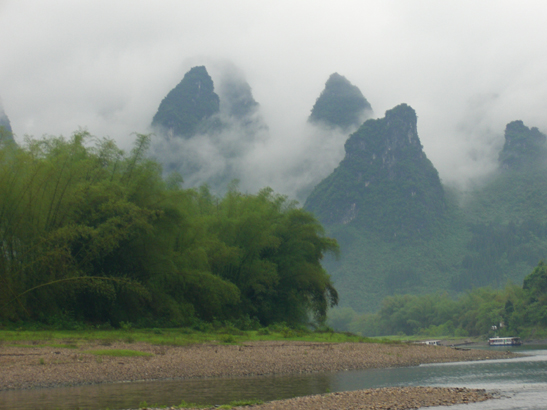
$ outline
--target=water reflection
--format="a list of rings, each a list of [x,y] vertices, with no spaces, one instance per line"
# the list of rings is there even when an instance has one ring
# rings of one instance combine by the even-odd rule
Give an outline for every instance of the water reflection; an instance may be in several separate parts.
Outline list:
[[[33,390],[0,392],[0,409],[21,410],[85,409],[90,410],[109,408],[136,408],[143,400],[149,404],[170,405],[179,404],[183,401],[201,404],[222,404],[236,400],[259,398],[266,401],[327,392],[331,390],[333,374],[322,374],[291,376],[247,377],[223,379],[174,380],[147,382],[122,383]]]

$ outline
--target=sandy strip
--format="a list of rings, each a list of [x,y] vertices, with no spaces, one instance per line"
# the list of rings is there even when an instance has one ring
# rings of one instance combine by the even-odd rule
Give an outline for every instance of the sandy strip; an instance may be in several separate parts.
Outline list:
[[[182,347],[170,346],[158,346],[141,343],[117,343],[107,346],[96,344],[81,346],[77,349],[41,347],[24,347],[0,345],[0,390],[5,390],[76,385],[125,381],[268,375],[277,374],[290,374],[375,368],[414,366],[425,363],[477,360],[512,357],[509,352],[480,350],[457,350],[449,347],[408,344],[332,343],[280,342],[255,342],[238,345],[194,345]],[[86,352],[95,349],[128,349],[151,353],[151,357],[123,357],[95,356]]]
[[[414,387],[399,387],[395,388],[369,389],[356,391],[333,393],[301,397],[291,399],[274,401],[260,405],[241,407],[234,407],[233,410],[247,410],[251,409],[260,410],[339,410],[343,409],[360,410],[407,410],[435,406],[448,406],[456,404],[464,404],[484,401],[495,397],[483,390],[462,388]],[[176,410],[176,406],[167,409]],[[197,409],[185,409],[189,410],[199,410]]]

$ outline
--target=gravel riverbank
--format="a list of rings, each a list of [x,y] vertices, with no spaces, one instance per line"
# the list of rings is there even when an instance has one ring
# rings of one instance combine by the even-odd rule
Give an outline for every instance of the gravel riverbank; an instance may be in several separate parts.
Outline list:
[[[437,406],[446,406],[484,401],[493,398],[492,394],[488,393],[484,390],[461,388],[415,387],[399,387],[393,388],[371,389],[356,391],[333,393],[301,397],[291,399],[275,401],[260,405],[241,407],[234,407],[233,410],[247,410],[251,409],[262,410],[340,410],[345,409],[350,410],[406,410]]]
[[[339,343],[341,344],[278,341],[245,343],[241,345],[219,345],[205,344],[185,346],[158,346],[141,343],[117,343],[107,346],[96,344],[83,345],[75,349],[51,347],[12,346],[0,345],[0,390],[63,386],[126,381],[263,375],[276,374],[292,374],[329,371],[339,371],[357,369],[414,366],[424,363],[477,360],[512,356],[509,352],[480,350],[457,350],[449,347],[403,344]],[[148,353],[150,356],[118,357],[93,355],[92,350],[125,349]]]

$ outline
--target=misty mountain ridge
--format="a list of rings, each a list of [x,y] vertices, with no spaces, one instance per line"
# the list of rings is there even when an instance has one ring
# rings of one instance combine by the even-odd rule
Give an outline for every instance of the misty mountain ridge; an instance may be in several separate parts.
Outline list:
[[[536,127],[529,128],[523,124],[521,120],[507,124],[505,132],[505,143],[498,160],[502,169],[522,170],[528,168],[544,165],[547,155],[546,136],[539,131]]]
[[[309,116],[308,122],[333,127],[338,127],[345,131],[355,128],[362,124],[362,122],[373,115],[371,106],[358,87],[354,85],[343,76],[337,73],[333,73],[326,82],[325,87],[316,101]]]
[[[205,127],[205,122],[215,114],[219,112],[219,97],[214,91],[214,86],[212,80],[204,66],[198,66],[192,68],[175,88],[171,90],[161,102],[157,112],[154,116],[152,122],[152,127],[162,129],[167,135],[171,136],[190,137],[199,131],[199,129]]]
[[[318,101],[330,95],[332,104],[349,107],[348,100],[354,104],[348,109],[354,113],[354,117],[347,129],[320,121],[314,122],[305,122],[305,118],[292,132],[298,137],[292,140],[281,162],[270,155],[271,147],[276,145],[261,114],[260,105],[253,96],[251,87],[236,68],[229,66],[222,68],[214,82],[203,65],[193,68],[185,74],[183,79],[162,101],[152,122],[152,128],[156,136],[152,145],[152,153],[163,165],[167,173],[175,171],[182,175],[187,186],[198,186],[205,183],[217,194],[222,194],[231,180],[238,179],[242,190],[253,190],[268,185],[286,193],[293,198],[304,201],[316,184],[333,170],[342,157],[344,143],[347,138],[348,130],[357,128],[356,119],[371,113],[370,106],[359,90],[343,77],[336,74],[330,76],[325,91],[318,97]],[[333,99],[330,90],[339,89]],[[352,100],[357,93],[357,103]],[[258,163],[256,158],[263,158]]]
[[[434,167],[423,152],[417,133],[416,114],[409,106],[402,104],[387,112],[384,118],[366,121],[345,143],[346,155],[334,172],[319,184],[310,195],[305,205],[326,226],[328,234],[339,240],[342,251],[341,261],[327,260],[325,266],[332,276],[341,298],[341,306],[351,307],[359,312],[374,312],[386,296],[407,293],[418,294],[445,291],[455,294],[477,286],[503,286],[508,280],[518,283],[535,267],[540,259],[547,257],[547,174],[545,170],[545,137],[535,128],[528,128],[520,120],[508,123],[505,133],[505,145],[499,156],[499,169],[484,185],[469,194],[469,200],[461,205],[457,193],[443,186]]]
[[[218,110],[202,115],[192,134],[160,134],[159,143],[153,146],[154,155],[165,164],[166,171],[179,171],[189,187],[208,183],[214,192],[223,193],[231,179],[239,179],[245,191],[253,179],[262,185],[275,185],[275,178],[284,180],[284,186],[294,185],[301,198],[306,198],[305,207],[314,213],[341,245],[343,255],[341,261],[327,260],[325,265],[334,280],[341,297],[341,304],[362,312],[376,310],[384,297],[398,293],[424,293],[438,291],[460,292],[475,286],[501,286],[509,280],[518,282],[537,264],[538,258],[547,256],[547,213],[546,205],[547,178],[536,172],[541,163],[545,137],[535,128],[528,128],[520,120],[507,124],[505,145],[499,156],[499,169],[486,184],[470,193],[467,203],[459,204],[456,193],[442,184],[437,171],[424,152],[418,134],[416,112],[405,103],[387,111],[384,118],[366,120],[348,139],[346,131],[357,128],[356,120],[336,119],[335,109],[321,111],[322,107],[337,107],[335,88],[345,88],[356,96],[355,87],[339,74],[331,75],[313,108],[308,123],[312,125],[308,145],[288,147],[286,161],[268,164],[269,132],[260,115],[260,106],[253,98],[251,88],[242,78],[230,77],[220,82],[217,96],[212,80],[203,66],[200,71],[207,76],[209,94],[218,97]],[[326,168],[321,151],[334,149],[345,140],[339,163]],[[201,95],[195,84],[186,97],[191,108]],[[350,112],[360,112],[359,119],[371,111],[359,101]],[[264,156],[261,162],[251,161],[259,153]]]
[[[161,103],[153,119],[151,126],[157,136],[152,146],[152,152],[164,166],[166,173],[176,171],[182,175],[187,185],[196,186],[206,183],[216,192],[223,192],[231,180],[241,178],[243,170],[240,169],[240,160],[252,149],[255,144],[263,141],[267,128],[259,112],[259,105],[253,98],[251,88],[244,79],[234,75],[224,75],[222,79],[219,94],[215,93],[215,84],[204,66],[197,66],[190,69],[178,85],[168,93]]]

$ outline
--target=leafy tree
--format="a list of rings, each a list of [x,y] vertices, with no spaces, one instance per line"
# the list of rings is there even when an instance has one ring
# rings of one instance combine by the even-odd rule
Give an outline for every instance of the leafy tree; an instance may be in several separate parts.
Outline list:
[[[325,252],[338,251],[336,242],[324,236],[321,226],[312,216],[267,188],[256,195],[241,194],[233,185],[224,198],[215,198],[205,186],[198,189],[183,189],[181,176],[174,175],[164,178],[159,164],[147,158],[148,136],[138,134],[133,150],[125,155],[111,140],[94,138],[82,130],[70,138],[50,137],[39,140],[30,139],[21,147],[10,144],[0,147],[0,320],[41,320],[47,322],[54,316],[68,316],[85,322],[118,324],[124,321],[138,324],[189,325],[196,319],[208,321],[257,317],[266,324],[276,321],[307,323],[309,313],[319,321],[324,321],[327,307],[337,303],[337,294],[320,262]]]

